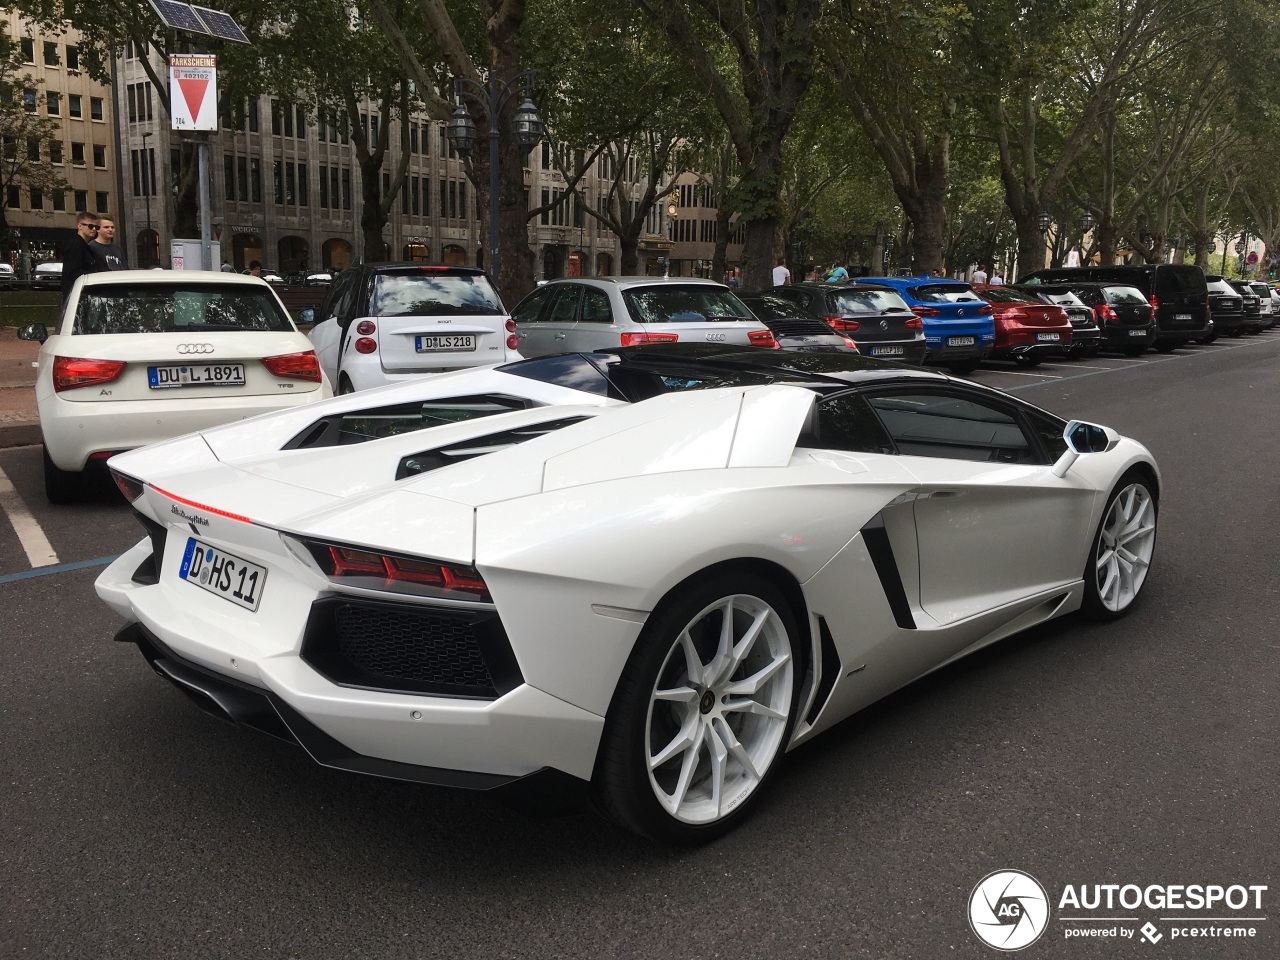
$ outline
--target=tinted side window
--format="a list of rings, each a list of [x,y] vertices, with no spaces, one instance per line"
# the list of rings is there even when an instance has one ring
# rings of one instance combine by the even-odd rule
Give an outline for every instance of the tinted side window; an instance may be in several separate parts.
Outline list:
[[[512,318],[518,323],[527,323],[537,321],[543,307],[554,291],[553,288],[541,287],[534,290],[516,306],[512,312]]]
[[[1037,463],[1038,459],[1033,446],[1012,414],[1005,410],[970,397],[947,393],[900,392],[875,395],[867,398],[902,455],[1003,463]]]
[[[356,286],[357,272],[345,272],[334,284],[324,304],[320,316],[316,319],[323,320],[337,316],[342,323],[350,319],[352,303],[352,294]]]
[[[1033,432],[1038,436],[1050,462],[1056,462],[1067,449],[1067,444],[1063,436],[1065,427],[1064,423],[1051,417],[1032,411],[1027,411],[1027,418]]]
[[[1157,269],[1155,273],[1156,278],[1155,283],[1157,293],[1193,293],[1199,291],[1204,291],[1206,286],[1203,273],[1198,267],[1182,265],[1166,265]]]
[[[583,296],[581,319],[584,322],[610,324],[613,319],[609,296],[603,291],[592,288],[585,288]]]
[[[571,284],[560,286],[547,318],[547,322],[554,323],[573,323],[577,321],[578,307],[581,296],[581,288],[576,285]]]
[[[825,399],[819,402],[816,416],[799,440],[800,446],[855,452],[889,454],[895,453],[894,446],[884,428],[864,397],[855,392]]]
[[[553,384],[602,396],[612,396],[616,399],[624,399],[610,390],[608,380],[600,369],[580,354],[564,354],[529,359],[499,367],[503,372],[546,383]]]

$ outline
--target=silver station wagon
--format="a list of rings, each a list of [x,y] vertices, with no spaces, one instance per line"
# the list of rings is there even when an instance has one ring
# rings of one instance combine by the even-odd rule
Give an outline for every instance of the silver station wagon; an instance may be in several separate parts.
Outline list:
[[[777,348],[773,334],[728,287],[710,280],[689,278],[627,277],[564,278],[546,283],[528,295],[512,311],[522,356],[531,357],[566,352],[589,352],[603,348],[670,342],[709,342]]]

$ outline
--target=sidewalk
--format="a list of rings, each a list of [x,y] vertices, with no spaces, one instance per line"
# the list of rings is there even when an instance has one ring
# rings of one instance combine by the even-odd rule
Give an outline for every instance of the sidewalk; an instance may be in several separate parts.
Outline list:
[[[16,340],[16,328],[0,327],[0,448],[40,443],[40,436],[34,386],[37,371],[32,365],[38,355],[40,343]]]

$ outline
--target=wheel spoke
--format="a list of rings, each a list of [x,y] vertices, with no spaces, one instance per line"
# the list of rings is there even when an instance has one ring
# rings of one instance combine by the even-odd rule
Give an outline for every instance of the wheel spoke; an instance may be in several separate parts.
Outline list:
[[[772,613],[770,609],[766,607],[756,614],[752,622],[744,632],[742,637],[735,645],[722,633],[721,648],[716,657],[707,668],[708,685],[714,686],[723,682],[731,676],[750,652]]]
[[[699,684],[704,682],[704,668],[687,628],[680,636],[680,643],[682,647],[686,663],[686,672],[690,683]]]
[[[677,702],[691,702],[697,700],[699,695],[698,691],[688,686],[674,687],[676,688],[654,690],[654,698],[657,700]]]
[[[674,791],[668,798],[670,802],[669,808],[673,814],[677,812],[684,801],[696,769],[699,755],[704,742],[705,734],[705,726],[696,722],[693,737],[693,741],[684,754],[680,774]]]
[[[790,654],[783,654],[778,656],[772,661],[752,676],[726,684],[722,688],[723,693],[733,695],[755,695],[765,683],[790,662]]]
[[[678,733],[659,753],[650,757],[649,764],[651,770],[656,769],[664,764],[683,751],[689,750],[698,738],[697,729],[699,725],[697,715],[695,712],[685,719]]]
[[[759,782],[760,776],[749,755],[727,724],[721,722],[716,724],[718,736],[726,745],[730,754],[739,764],[752,782]]]
[[[753,700],[744,699],[740,700],[731,700],[724,703],[721,711],[726,714],[734,712],[757,715],[778,720],[786,720],[786,715],[772,708]]]
[[[729,750],[714,726],[707,730],[707,742],[711,773],[710,781],[711,791],[711,803],[717,817],[721,815],[722,809],[724,786],[727,773]]]

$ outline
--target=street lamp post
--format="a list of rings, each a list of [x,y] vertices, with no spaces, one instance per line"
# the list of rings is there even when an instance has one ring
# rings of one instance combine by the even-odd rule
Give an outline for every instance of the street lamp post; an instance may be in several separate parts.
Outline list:
[[[455,77],[453,81],[455,94],[458,104],[447,126],[447,137],[459,154],[467,156],[477,142],[477,128],[467,108],[468,100],[487,116],[489,127],[489,238],[490,244],[489,273],[494,282],[500,285],[499,200],[499,157],[500,117],[507,104],[517,97],[525,98],[516,112],[513,127],[514,136],[526,153],[542,139],[544,125],[529,97],[535,87],[535,73],[531,70],[520,73],[507,84],[491,73],[485,83],[467,78]]]

